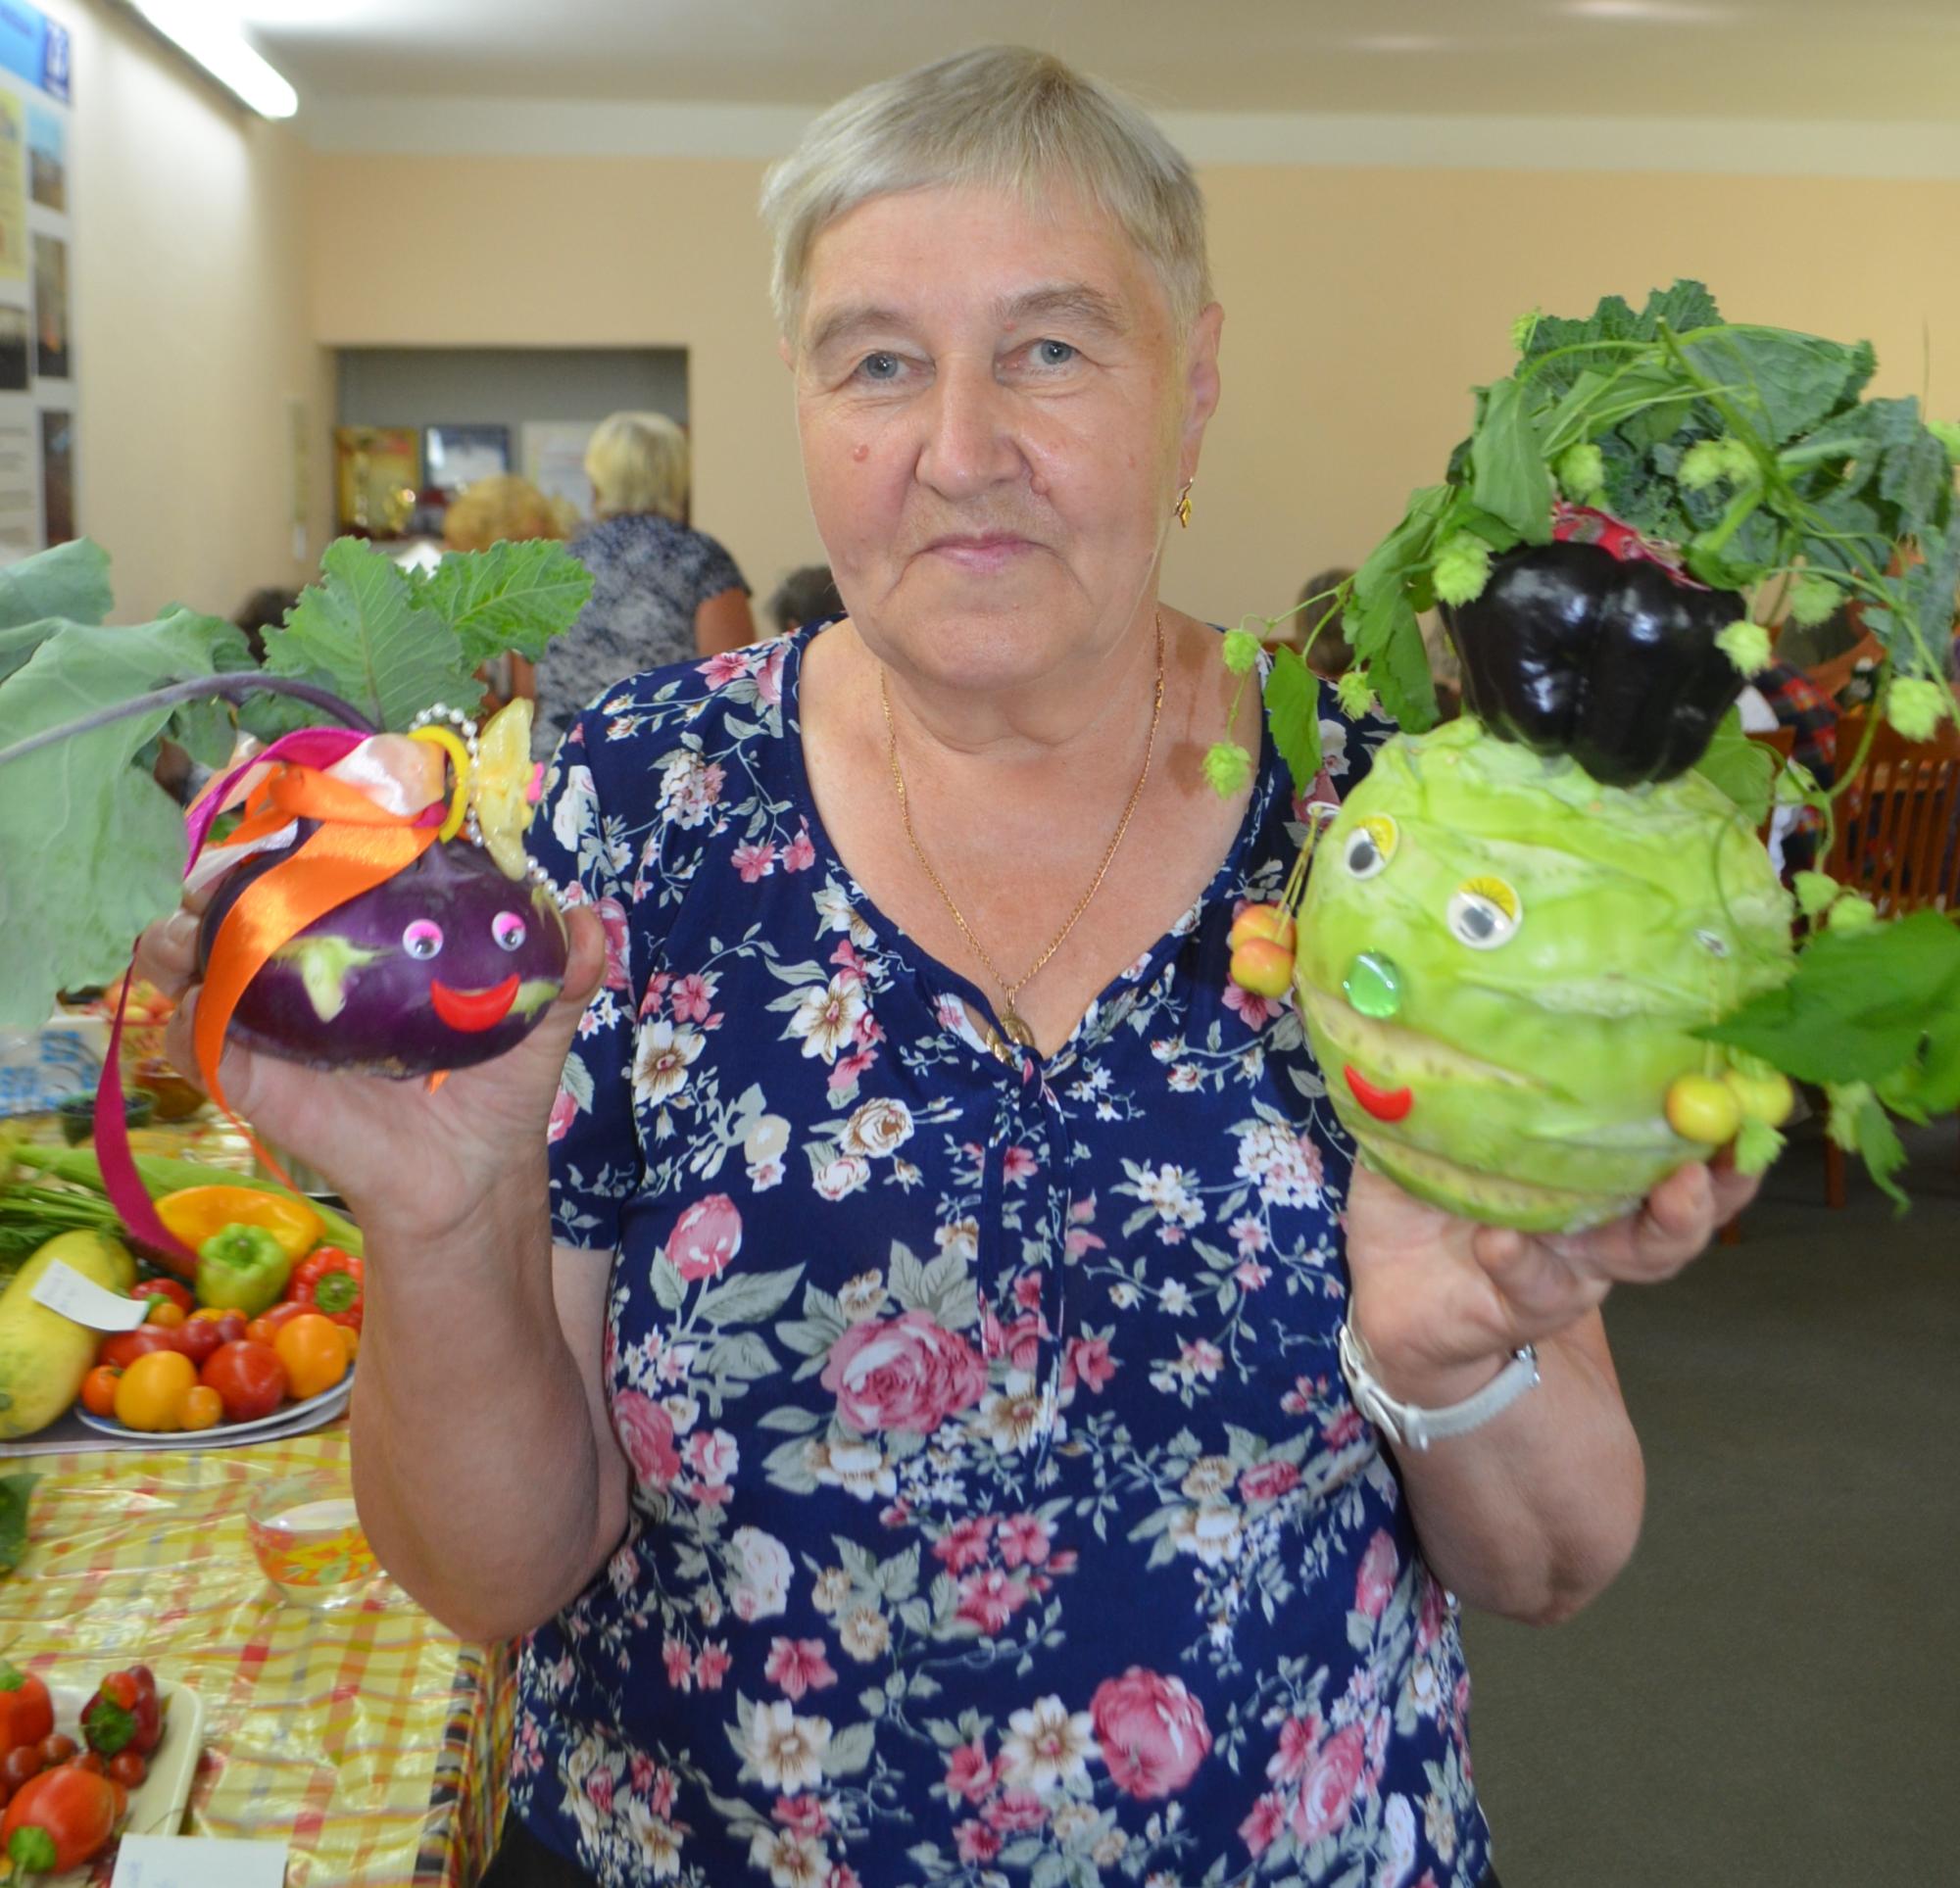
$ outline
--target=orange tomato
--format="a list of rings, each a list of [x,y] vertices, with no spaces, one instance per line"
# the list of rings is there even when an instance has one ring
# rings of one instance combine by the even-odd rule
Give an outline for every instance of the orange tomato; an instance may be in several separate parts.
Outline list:
[[[122,1372],[112,1366],[100,1365],[91,1369],[84,1378],[81,1388],[81,1404],[92,1415],[106,1418],[114,1415],[117,1386]]]
[[[189,1358],[176,1351],[156,1351],[137,1358],[122,1375],[115,1391],[114,1412],[116,1419],[134,1430],[167,1431],[182,1428],[186,1393],[197,1383],[197,1371]]]
[[[223,1414],[223,1402],[218,1390],[207,1385],[199,1384],[190,1389],[184,1396],[182,1417],[183,1428],[194,1431],[211,1428],[220,1422]]]
[[[164,1329],[174,1329],[186,1323],[186,1315],[182,1307],[167,1298],[153,1299],[146,1324]]]
[[[340,1325],[336,1327],[340,1332],[350,1365],[357,1358],[360,1339],[360,1330],[356,1327]]]
[[[349,1369],[349,1355],[339,1328],[323,1315],[309,1313],[284,1324],[275,1333],[273,1347],[280,1362],[284,1365],[294,1399],[303,1400],[318,1394],[340,1382]]]

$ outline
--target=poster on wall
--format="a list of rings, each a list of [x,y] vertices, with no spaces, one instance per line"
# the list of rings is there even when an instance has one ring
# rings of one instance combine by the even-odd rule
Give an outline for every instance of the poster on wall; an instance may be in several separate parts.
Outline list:
[[[20,0],[0,0],[0,564],[75,536],[85,523],[78,516],[75,453],[76,370],[73,335],[73,191],[69,165],[72,96],[71,45],[67,28]]]

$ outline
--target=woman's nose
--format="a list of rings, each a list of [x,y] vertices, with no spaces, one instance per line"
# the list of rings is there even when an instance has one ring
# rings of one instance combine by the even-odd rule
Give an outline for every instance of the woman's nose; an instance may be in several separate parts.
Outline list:
[[[1023,460],[1013,434],[1011,395],[997,380],[990,368],[954,362],[942,364],[924,411],[926,434],[918,460],[919,479],[950,500],[970,497],[1021,474]]]

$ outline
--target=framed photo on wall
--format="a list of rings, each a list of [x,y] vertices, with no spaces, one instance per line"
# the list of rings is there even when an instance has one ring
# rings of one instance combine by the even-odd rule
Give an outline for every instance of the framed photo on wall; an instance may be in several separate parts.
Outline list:
[[[424,458],[427,485],[452,496],[477,480],[510,472],[510,429],[502,424],[463,424],[431,425],[424,429]]]
[[[335,485],[338,529],[358,535],[386,538],[400,535],[414,507],[420,480],[419,433],[413,427],[341,426],[334,430],[336,474]]]

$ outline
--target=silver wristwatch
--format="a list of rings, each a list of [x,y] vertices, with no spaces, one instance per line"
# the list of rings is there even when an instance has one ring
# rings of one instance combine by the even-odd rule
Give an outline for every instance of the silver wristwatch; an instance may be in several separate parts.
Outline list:
[[[1425,1452],[1434,1441],[1469,1432],[1494,1418],[1541,1380],[1534,1345],[1521,1347],[1492,1382],[1469,1398],[1444,1409],[1423,1409],[1392,1398],[1373,1373],[1374,1359],[1362,1338],[1344,1321],[1339,1332],[1339,1357],[1343,1374],[1360,1412],[1396,1444]]]

